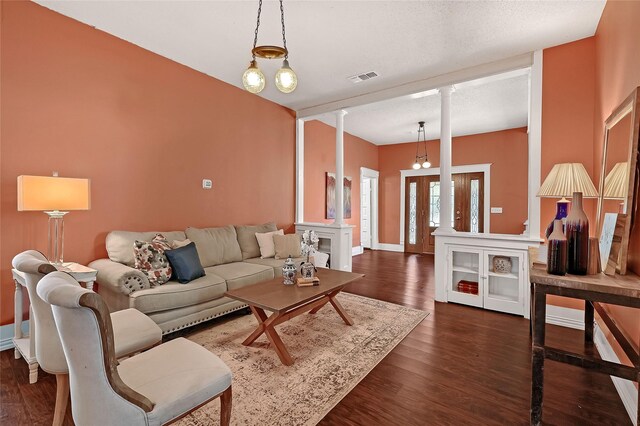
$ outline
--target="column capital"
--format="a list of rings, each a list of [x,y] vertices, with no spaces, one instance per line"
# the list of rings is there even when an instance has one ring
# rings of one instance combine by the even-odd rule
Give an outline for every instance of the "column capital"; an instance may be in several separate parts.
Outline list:
[[[348,114],[348,111],[344,110],[345,109],[341,109],[334,112],[336,115],[337,116],[341,116],[343,117]]]
[[[446,94],[449,95],[454,92],[455,92],[455,88],[454,85],[448,85],[446,86],[445,86],[438,88],[438,92],[442,95]]]

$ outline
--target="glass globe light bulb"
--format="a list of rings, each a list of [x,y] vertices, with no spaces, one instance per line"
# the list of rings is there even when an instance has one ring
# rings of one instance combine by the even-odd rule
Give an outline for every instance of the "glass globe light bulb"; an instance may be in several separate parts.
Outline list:
[[[425,160],[422,164],[422,168],[427,168],[431,167],[431,163],[427,160]]]
[[[290,93],[296,89],[297,85],[297,77],[293,70],[290,67],[287,59],[285,59],[281,68],[277,72],[275,76],[275,83],[278,89],[279,90],[284,93]]]
[[[419,162],[417,160],[413,165],[413,169],[417,170],[420,169],[421,166]]]
[[[260,92],[264,89],[266,81],[264,75],[258,67],[256,61],[252,60],[248,68],[244,73],[242,79],[244,87],[247,91],[256,94]]]

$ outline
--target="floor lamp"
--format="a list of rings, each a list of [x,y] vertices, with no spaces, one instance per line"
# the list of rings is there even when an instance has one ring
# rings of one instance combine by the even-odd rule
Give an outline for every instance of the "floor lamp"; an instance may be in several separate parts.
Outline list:
[[[64,243],[64,217],[70,210],[90,210],[90,179],[37,176],[22,175],[17,178],[18,198],[18,211],[43,211],[49,216],[48,239],[48,255],[50,262],[56,265],[63,265]]]

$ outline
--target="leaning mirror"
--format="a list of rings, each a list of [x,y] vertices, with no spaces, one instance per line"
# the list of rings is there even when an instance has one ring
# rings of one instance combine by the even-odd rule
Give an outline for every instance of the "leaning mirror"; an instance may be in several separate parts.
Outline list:
[[[597,216],[598,224],[598,235],[612,231],[616,223],[616,215],[622,215],[618,221],[619,232],[616,232],[617,237],[613,244],[618,252],[616,270],[621,274],[626,274],[629,242],[636,196],[635,186],[638,178],[637,167],[640,115],[639,100],[640,88],[636,88],[632,93],[609,117],[605,122],[605,126],[602,165],[600,176],[598,208]]]

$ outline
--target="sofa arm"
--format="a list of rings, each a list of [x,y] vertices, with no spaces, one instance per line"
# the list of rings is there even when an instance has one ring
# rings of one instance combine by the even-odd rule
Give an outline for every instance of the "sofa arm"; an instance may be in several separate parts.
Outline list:
[[[89,267],[98,270],[96,281],[102,286],[109,286],[111,291],[128,295],[138,290],[150,288],[150,284],[148,279],[144,273],[138,270],[114,261],[107,259],[100,259],[89,263]]]

